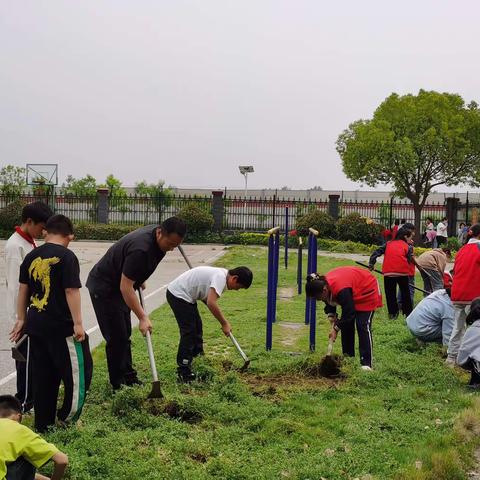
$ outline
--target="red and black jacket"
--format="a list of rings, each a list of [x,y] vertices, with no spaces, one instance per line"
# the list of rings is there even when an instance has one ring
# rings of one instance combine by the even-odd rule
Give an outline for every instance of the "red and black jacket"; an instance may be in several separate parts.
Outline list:
[[[469,303],[474,299],[480,295],[480,243],[468,243],[459,250],[455,258],[453,282],[451,292],[451,298],[452,302],[463,303]]]
[[[384,259],[382,267],[382,273],[387,276],[400,275],[406,275],[411,276],[415,275],[415,265],[412,260],[413,254],[413,247],[403,240],[393,240],[378,248],[373,254],[372,254],[369,261],[369,265],[373,267],[376,262],[376,259],[382,255],[384,255]]]
[[[355,322],[355,312],[359,311],[364,311],[368,312],[376,310],[382,306],[382,297],[378,282],[375,276],[368,271],[357,267],[337,267],[325,274],[331,294],[330,299],[325,308],[325,313],[336,313],[336,306],[342,306],[342,318],[336,323],[340,330],[344,324]]]

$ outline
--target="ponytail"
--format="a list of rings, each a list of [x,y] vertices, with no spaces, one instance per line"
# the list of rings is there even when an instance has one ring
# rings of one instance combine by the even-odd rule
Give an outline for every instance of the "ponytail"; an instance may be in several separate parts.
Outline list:
[[[323,292],[324,288],[329,285],[328,284],[326,277],[318,274],[319,273],[310,273],[306,278],[306,286],[305,288],[307,297],[315,297]]]

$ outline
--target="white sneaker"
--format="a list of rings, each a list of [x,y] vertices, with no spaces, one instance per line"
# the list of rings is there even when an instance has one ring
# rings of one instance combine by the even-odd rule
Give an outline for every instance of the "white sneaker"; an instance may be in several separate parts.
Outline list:
[[[452,356],[447,356],[446,360],[445,361],[445,365],[449,368],[454,368],[456,365],[456,357]]]
[[[362,370],[367,371],[373,371],[373,370],[370,366],[364,365],[362,365],[361,368]]]

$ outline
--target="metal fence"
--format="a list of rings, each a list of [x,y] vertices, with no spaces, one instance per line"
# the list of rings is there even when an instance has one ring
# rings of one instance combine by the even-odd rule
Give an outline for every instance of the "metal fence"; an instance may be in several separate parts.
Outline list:
[[[332,202],[294,199],[280,200],[274,196],[270,198],[253,198],[233,197],[221,198],[223,213],[223,230],[265,231],[274,226],[285,228],[286,213],[288,207],[288,224],[294,229],[297,219],[312,210],[319,210],[327,213],[336,209],[339,218],[355,212],[385,226],[392,224],[395,219],[414,222],[414,210],[412,204],[407,201],[376,202],[370,201],[353,201],[336,199],[332,210]],[[157,197],[130,195],[129,196],[108,198],[108,223],[145,224],[160,222],[169,217],[177,214],[188,205],[195,205],[206,212],[211,212],[214,204],[214,197],[184,196],[161,196]],[[46,201],[55,212],[66,215],[74,222],[88,222],[95,223],[99,221],[99,196],[87,196],[55,195],[48,196],[23,195],[19,197],[5,196],[0,195],[0,209],[4,208],[13,201],[20,199],[26,203],[38,200]],[[422,222],[429,216],[436,223],[446,214],[446,207],[444,202],[425,205],[422,214]],[[474,205],[459,204],[458,209],[458,220],[463,222],[468,212],[471,221]]]

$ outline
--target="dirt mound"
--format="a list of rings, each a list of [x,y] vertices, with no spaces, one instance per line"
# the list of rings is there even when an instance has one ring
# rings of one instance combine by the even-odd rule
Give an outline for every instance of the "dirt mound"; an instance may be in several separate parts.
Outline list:
[[[169,416],[170,418],[177,419],[184,422],[193,424],[201,421],[202,417],[201,413],[194,409],[190,408],[186,405],[182,405],[174,400],[158,400],[148,399],[145,406],[150,414],[158,416],[163,415]]]

